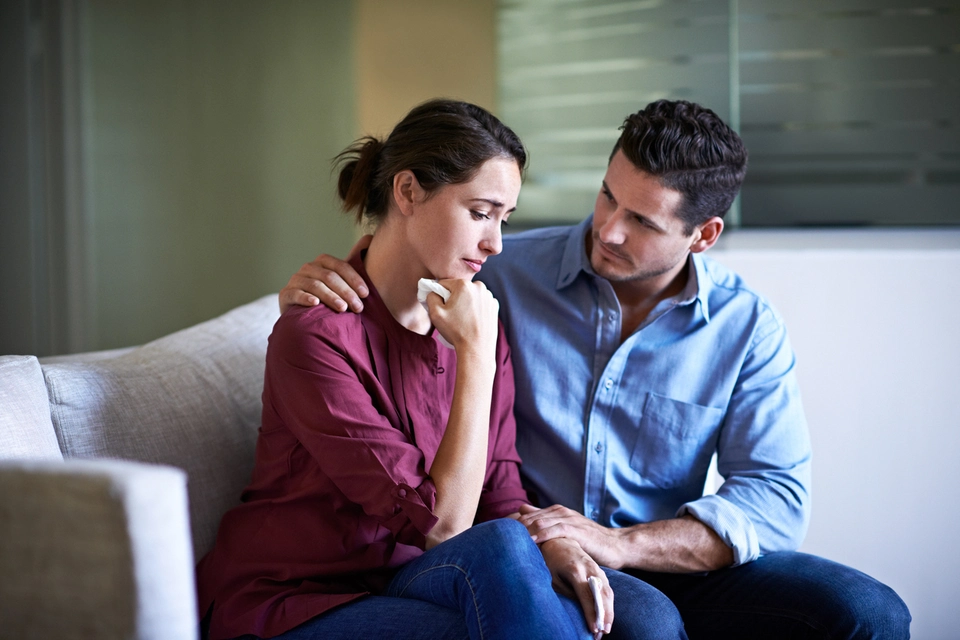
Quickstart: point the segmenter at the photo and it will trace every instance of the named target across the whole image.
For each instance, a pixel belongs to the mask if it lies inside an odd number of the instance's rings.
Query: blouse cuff
[[[436,501],[436,488],[431,480],[427,479],[416,490],[408,484],[402,482],[397,484],[391,492],[391,497],[394,501],[393,516],[381,524],[393,533],[399,543],[424,548],[426,536],[436,524],[438,519],[434,514],[430,505],[434,505]]]

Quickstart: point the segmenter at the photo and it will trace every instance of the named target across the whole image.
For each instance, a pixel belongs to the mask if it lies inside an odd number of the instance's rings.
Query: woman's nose
[[[480,247],[483,251],[491,255],[496,255],[500,253],[502,249],[502,234],[498,225],[495,230],[488,234],[481,240]]]

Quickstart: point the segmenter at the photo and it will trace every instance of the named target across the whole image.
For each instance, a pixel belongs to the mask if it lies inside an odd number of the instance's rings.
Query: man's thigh
[[[863,573],[849,567],[815,556],[793,552],[769,554],[743,566],[701,574],[666,574],[643,572],[630,572],[662,592],[677,606],[690,638],[779,638],[873,638],[896,639],[909,637],[910,615],[905,605],[893,590]]]

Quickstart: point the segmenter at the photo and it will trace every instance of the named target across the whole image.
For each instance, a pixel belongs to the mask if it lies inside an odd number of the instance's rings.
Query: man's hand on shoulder
[[[321,303],[338,313],[349,309],[358,313],[364,308],[361,299],[367,296],[369,292],[361,276],[347,262],[323,253],[311,262],[305,264],[290,279],[279,295],[279,301],[281,313],[294,306],[315,306]],[[351,250],[348,260],[369,246],[371,236],[363,236]]]

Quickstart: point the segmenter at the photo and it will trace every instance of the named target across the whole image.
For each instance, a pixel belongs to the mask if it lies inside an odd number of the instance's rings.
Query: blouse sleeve
[[[481,493],[476,521],[481,522],[507,516],[518,511],[520,505],[530,503],[522,486],[519,473],[520,459],[515,447],[516,425],[513,409],[515,392],[512,361],[504,329],[501,323],[497,347],[498,361],[497,377],[494,384],[491,412],[491,439],[489,444],[488,465],[484,486]]]
[[[376,384],[375,377],[350,352],[366,354],[368,349],[360,323],[326,322],[307,313],[286,313],[277,323],[271,336],[267,353],[264,394],[282,422],[320,465],[322,471],[344,495],[394,534],[398,542],[423,548],[426,535],[438,521],[433,512],[436,501],[436,488],[425,472],[423,453],[377,409],[370,385]]]

